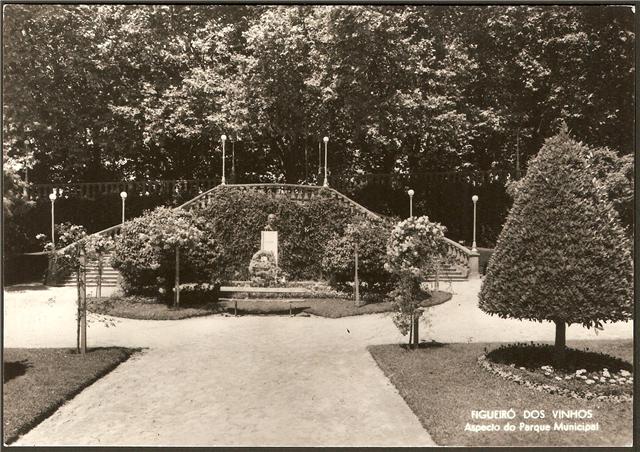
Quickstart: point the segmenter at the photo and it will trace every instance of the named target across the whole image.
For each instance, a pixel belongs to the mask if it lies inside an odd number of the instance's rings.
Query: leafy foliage
[[[29,233],[29,229],[27,225],[29,221],[29,214],[32,209],[34,203],[29,201],[23,197],[23,191],[28,186],[20,177],[15,168],[5,159],[3,167],[3,207],[4,229],[4,252],[8,255],[13,255],[26,251],[33,239]]]
[[[66,248],[63,252],[50,254],[50,262],[45,279],[50,283],[61,283],[70,274],[78,268],[79,260],[78,261],[80,247],[66,247],[88,236],[83,225],[75,225],[68,222],[54,224],[55,245],[43,234],[39,234],[35,237],[42,245],[43,251],[49,252]]]
[[[527,175],[516,188],[514,204],[490,261],[480,295],[479,307],[485,312],[501,316],[541,321],[546,320],[581,324],[587,327],[600,327],[603,321],[627,320],[632,316],[633,272],[629,240],[621,226],[619,216],[607,196],[608,186],[598,178],[592,160],[585,157],[591,153],[588,147],[572,139],[565,126],[559,134],[547,140],[537,156],[530,163]]]
[[[175,276],[175,255],[177,247],[181,249],[180,264],[181,280],[185,282],[215,282],[210,269],[215,269],[218,256],[217,244],[203,233],[203,220],[194,216],[190,212],[160,207],[128,222],[123,225],[120,238],[116,240],[112,265],[121,272],[123,279],[123,287],[126,293],[131,294],[157,293],[159,287],[166,296],[170,294]]]
[[[326,242],[336,234],[341,234],[348,223],[352,221],[353,215],[349,209],[333,198],[321,196],[307,201],[303,204],[286,198],[253,191],[240,191],[231,187],[227,187],[216,191],[210,199],[207,206],[196,211],[194,215],[201,219],[206,236],[219,245],[220,251],[216,272],[220,280],[241,279],[248,279],[248,265],[253,255],[260,247],[260,232],[265,228],[268,214],[277,214],[275,228],[278,232],[279,242],[278,265],[293,280],[317,279],[322,276],[322,258]]]
[[[334,237],[327,242],[322,260],[323,271],[332,287],[342,291],[353,291],[353,285],[355,269],[355,261],[354,256],[356,244],[358,248],[358,273],[363,297],[367,302],[385,296],[393,286],[393,277],[384,267],[386,260],[386,245],[392,226],[385,221],[362,220],[347,225],[343,235]]]
[[[630,8],[606,6],[470,6],[440,5],[391,6],[347,5],[318,6],[166,5],[13,5],[6,6],[4,28],[5,109],[4,144],[11,156],[33,155],[33,180],[76,181],[157,178],[192,178],[221,173],[219,135],[226,132],[239,155],[237,171],[248,178],[317,182],[318,145],[323,135],[330,135],[332,178],[345,180],[359,172],[396,173],[468,168],[514,168],[517,142],[523,162],[540,148],[542,136],[549,136],[564,119],[578,135],[597,146],[606,146],[623,155],[633,150],[634,95],[634,16]]]

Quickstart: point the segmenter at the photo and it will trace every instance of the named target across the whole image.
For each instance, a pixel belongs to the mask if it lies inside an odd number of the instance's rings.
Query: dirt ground
[[[231,317],[213,316],[173,321],[116,320],[116,325],[107,327],[98,316],[91,316],[88,337],[89,347],[116,345],[142,347],[146,349],[88,388],[19,440],[15,445],[151,445],[336,446],[340,445],[413,446],[434,444],[401,397],[378,368],[365,348],[370,345],[404,341],[386,313],[338,319],[262,316]],[[75,343],[75,291],[69,288],[30,287],[23,290],[10,289],[4,293],[4,347],[72,347]],[[480,280],[453,284],[453,300],[429,310],[430,325],[423,322],[421,333],[423,338],[447,342],[461,342],[554,340],[553,324],[500,319],[483,314],[476,306]],[[633,323],[610,324],[599,334],[574,325],[568,328],[567,339],[633,338]]]

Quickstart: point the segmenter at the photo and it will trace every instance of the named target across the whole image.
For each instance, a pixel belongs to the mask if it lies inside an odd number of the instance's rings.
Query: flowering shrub
[[[385,296],[393,286],[393,275],[385,269],[386,255],[386,244],[391,232],[391,225],[383,221],[362,220],[348,225],[345,230],[343,235],[337,235],[327,242],[322,260],[323,271],[332,287],[342,291],[353,291],[353,285],[355,269],[355,261],[354,257],[356,244],[358,248],[358,275],[360,282],[360,288],[364,299],[368,301]]]
[[[180,249],[180,276],[186,282],[213,282],[206,269],[216,267],[217,247],[203,232],[203,220],[186,211],[177,211],[163,206],[151,211],[147,212],[142,216],[127,222],[123,225],[120,238],[116,241],[112,265],[121,272],[123,280],[123,288],[127,294],[157,294],[160,288],[160,293],[170,295],[175,277],[175,269],[176,249]]]
[[[105,236],[96,235],[88,236],[84,243],[85,250],[90,258],[99,256],[103,255],[113,249],[114,245],[114,241],[111,237]]]
[[[254,254],[249,265],[249,272],[252,285],[258,287],[269,287],[277,285],[278,282],[281,277],[279,270],[276,263],[274,254],[270,251],[260,250]]]
[[[411,330],[412,325],[417,329],[417,321],[422,312],[418,309],[422,302],[430,295],[423,288],[422,284],[430,274],[434,272],[438,263],[446,259],[447,249],[444,239],[445,228],[437,223],[430,222],[427,216],[409,218],[397,224],[393,229],[387,243],[387,260],[385,268],[397,277],[395,289],[390,293],[396,312],[393,318],[395,324],[403,335]]]
[[[55,245],[43,234],[36,235],[36,239],[41,243],[44,252],[49,252],[62,249],[88,236],[83,225],[75,225],[68,222],[56,224],[54,228],[55,236]],[[75,247],[70,247],[62,253],[55,253],[50,256],[50,264],[47,272],[46,279],[48,283],[60,283],[77,268],[79,248]]]
[[[444,235],[446,228],[438,223],[431,222],[427,216],[409,218],[397,224],[393,229],[387,243],[387,263],[386,267],[390,272],[398,274],[410,274],[423,280],[435,272],[436,265],[446,256],[447,250]]]

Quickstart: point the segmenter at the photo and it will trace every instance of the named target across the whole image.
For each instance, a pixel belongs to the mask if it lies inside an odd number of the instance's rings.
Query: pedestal
[[[278,263],[278,231],[261,231],[261,250],[266,251],[271,251],[275,258],[276,266]]]

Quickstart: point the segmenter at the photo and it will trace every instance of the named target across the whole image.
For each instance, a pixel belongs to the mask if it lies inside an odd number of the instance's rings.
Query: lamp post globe
[[[412,199],[415,193],[416,192],[412,189],[409,189],[407,193],[408,193],[410,200],[410,218],[413,217],[413,206]]]
[[[125,201],[127,197],[127,193],[124,191],[123,190],[120,194],[120,196],[122,200],[122,223],[126,222],[125,221]]]
[[[49,193],[49,198],[51,202],[51,239],[55,247],[55,231],[54,227],[55,223],[55,219],[54,204],[57,197],[54,188],[54,190],[50,195]]]
[[[327,146],[329,139],[328,135],[323,138],[324,146],[324,151],[325,149],[324,155],[325,159],[324,178],[323,186],[328,188],[328,178],[327,173],[328,169],[327,162]]]
[[[480,198],[476,195],[472,195],[473,209],[473,231],[472,252],[477,252],[476,241],[476,208],[477,202]]]
[[[223,153],[222,158],[222,175],[221,184],[224,185],[226,184],[225,173],[225,145],[227,138],[227,137],[224,133],[222,136],[221,134],[222,148]]]

